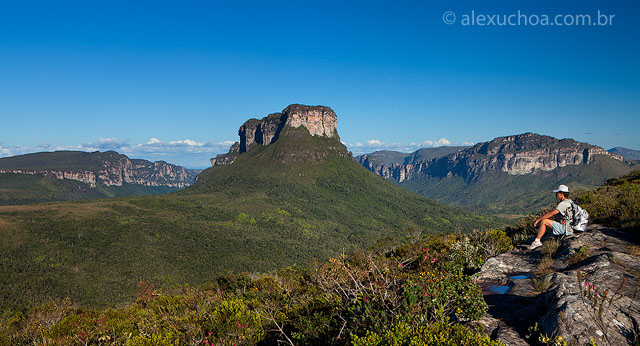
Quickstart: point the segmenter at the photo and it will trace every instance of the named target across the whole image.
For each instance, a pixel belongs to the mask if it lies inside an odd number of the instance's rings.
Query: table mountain
[[[337,131],[337,116],[333,110],[328,107],[320,106],[309,106],[297,104],[292,104],[284,109],[281,113],[272,113],[260,120],[253,118],[246,121],[240,128],[238,132],[240,141],[233,144],[228,154],[218,155],[210,160],[213,166],[231,164],[239,154],[246,152],[254,148],[258,145],[267,145],[273,143],[278,139],[281,132],[286,126],[293,128],[303,127],[313,136],[319,136],[339,139]]]

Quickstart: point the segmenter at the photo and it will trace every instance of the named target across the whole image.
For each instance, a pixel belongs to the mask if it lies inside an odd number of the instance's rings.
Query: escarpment
[[[457,151],[445,156],[429,160],[400,163],[385,164],[372,159],[366,154],[359,157],[359,162],[373,172],[387,179],[392,179],[399,182],[425,176],[441,177],[452,176],[459,176],[469,180],[484,172],[503,172],[512,175],[526,175],[549,171],[566,166],[589,165],[593,163],[596,156],[604,156],[617,161],[624,161],[621,156],[607,151],[602,148],[570,139],[558,139],[533,133],[526,133],[518,135],[499,137],[487,142],[479,143],[472,147]]]
[[[113,151],[101,152],[57,151],[28,154],[0,159],[0,173],[35,175],[39,174],[52,176],[58,179],[66,179],[78,181],[95,187],[99,184],[106,186],[122,186],[126,184],[131,184],[155,187],[164,186],[168,187],[181,188],[192,185],[199,170],[192,170],[162,161],[153,162],[139,159],[130,159],[125,155]]]
[[[253,118],[246,121],[238,130],[239,141],[234,143],[227,154],[218,155],[210,160],[212,166],[228,165],[233,163],[237,157],[241,154],[249,151],[260,145],[268,145],[273,143],[278,140],[285,128],[303,128],[307,130],[311,136],[315,136],[339,139],[337,128],[337,115],[331,108],[323,106],[312,106],[296,104],[292,104],[287,107],[280,113],[272,113],[261,119],[257,119]]]

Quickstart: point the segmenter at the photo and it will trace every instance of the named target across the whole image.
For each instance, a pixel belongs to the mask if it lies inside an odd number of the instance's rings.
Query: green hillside
[[[622,177],[606,181],[604,185],[593,191],[581,191],[575,198],[576,202],[585,208],[590,214],[591,221],[594,222],[608,225],[629,231],[632,235],[636,242],[640,241],[640,198],[640,170],[636,170]]]
[[[308,263],[314,258],[323,259],[355,247],[370,247],[383,238],[400,240],[409,235],[477,229],[503,225],[499,220],[482,217],[424,199],[369,172],[350,158],[339,141],[311,136],[302,128],[283,133],[277,142],[268,146],[260,146],[240,156],[233,165],[209,169],[201,174],[196,185],[177,194],[42,205],[0,207],[0,229],[5,239],[0,246],[3,259],[0,269],[0,306],[17,307],[28,305],[50,296],[69,297],[83,305],[104,306],[130,299],[135,294],[137,282],[143,278],[156,283],[204,283],[228,272],[267,272],[296,263]]]

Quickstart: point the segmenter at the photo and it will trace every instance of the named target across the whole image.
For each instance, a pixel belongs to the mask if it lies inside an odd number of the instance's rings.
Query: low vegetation
[[[481,318],[487,310],[480,288],[471,279],[468,273],[488,258],[487,244],[498,243],[498,249],[509,249],[504,232],[493,231],[469,236],[458,234],[424,236],[382,254],[374,254],[359,250],[305,267],[289,267],[268,275],[237,274],[221,276],[209,283],[197,287],[185,286],[156,288],[146,280],[138,283],[136,301],[103,310],[84,308],[74,305],[69,299],[53,300],[24,311],[6,311],[0,322],[0,345],[30,344],[65,345],[176,345],[193,344],[216,345],[290,344],[301,345],[388,345],[392,344],[431,345],[502,345],[497,341],[493,341],[480,330],[466,327],[463,322]],[[484,249],[474,245],[473,239],[483,239]]]
[[[636,170],[620,178],[608,180],[603,186],[594,191],[584,191],[578,194],[575,200],[588,211],[592,222],[604,224],[611,226],[629,230],[635,233],[640,229],[640,170]]]

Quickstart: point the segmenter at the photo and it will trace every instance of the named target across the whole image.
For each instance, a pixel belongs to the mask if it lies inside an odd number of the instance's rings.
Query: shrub
[[[229,345],[250,344],[254,344],[261,340],[264,334],[260,318],[254,311],[250,310],[242,299],[223,300],[210,316],[212,329],[211,336],[215,341],[216,344]]]
[[[465,237],[464,239],[454,244],[451,249],[447,258],[447,262],[444,266],[449,270],[467,272],[473,272],[479,269],[481,265],[485,262],[486,258],[478,247],[471,242],[470,239]]]
[[[513,246],[512,240],[508,237],[505,231],[497,229],[491,229],[491,230],[480,232],[474,232],[470,238],[473,243],[479,248],[483,257],[486,258],[492,257],[511,250]]]
[[[620,178],[607,181],[603,186],[594,191],[582,191],[575,198],[576,202],[589,212],[591,221],[595,223],[602,223],[616,227],[636,229],[640,228],[640,181],[638,178],[640,175],[640,170],[636,170]]]
[[[345,310],[340,315],[344,320],[349,320],[348,327],[351,332],[356,332],[362,328],[373,326],[383,327],[389,324],[395,319],[399,309],[403,305],[402,287],[408,275],[403,269],[402,263],[398,264],[394,259],[384,257],[374,258],[361,251],[357,251],[349,257],[332,258],[326,263],[318,267],[315,272],[314,279],[326,297],[341,300],[345,306]]]
[[[428,346],[451,346],[466,345],[489,346],[499,346],[504,344],[498,341],[493,341],[479,329],[475,330],[470,329],[462,325],[450,325],[447,320],[418,327],[413,327],[407,323],[401,322],[395,324],[385,331],[377,330],[373,331],[369,330],[363,337],[353,335],[351,343],[355,346],[403,345]]]
[[[429,321],[444,321],[453,316],[459,320],[474,320],[483,316],[488,308],[483,298],[481,288],[473,282],[470,277],[459,273],[447,273],[431,271],[431,272],[422,273],[416,278],[412,278],[408,280],[405,292],[407,308],[409,312],[407,317],[415,324],[420,324]]]

